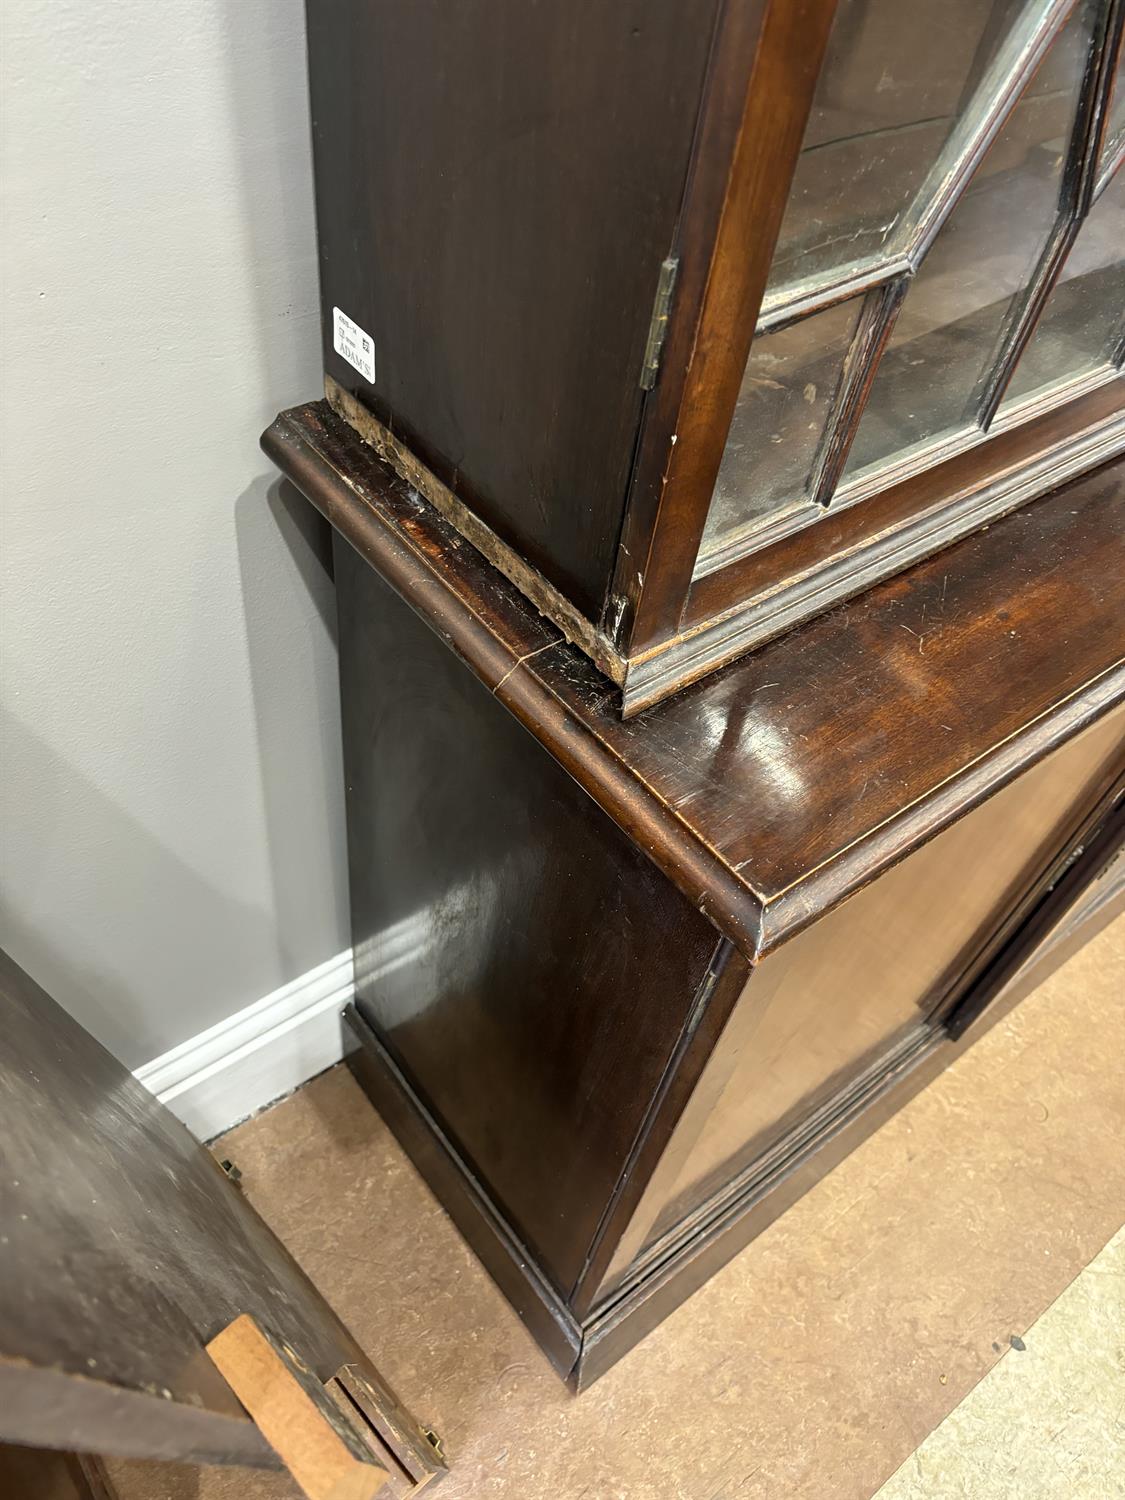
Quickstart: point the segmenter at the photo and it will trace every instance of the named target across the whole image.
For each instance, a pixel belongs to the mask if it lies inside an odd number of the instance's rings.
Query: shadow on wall
[[[13,957],[74,1012],[99,1040],[132,1069],[218,1018],[194,1012],[215,990],[214,942],[227,949],[223,967],[232,980],[256,967],[257,955],[275,949],[283,974],[294,977],[309,965],[310,940],[328,934],[334,941],[314,961],[347,946],[346,877],[341,849],[343,793],[335,651],[335,601],[328,525],[287,482],[262,476],[235,503],[235,521],[273,900],[272,910],[260,909],[211,884],[9,709],[0,710],[0,758],[8,786],[34,788],[34,795],[10,799],[8,850],[19,849],[18,878],[0,853],[0,932]],[[85,934],[80,953],[60,941],[51,914],[56,907],[68,912],[68,926]],[[155,1001],[178,993],[185,1015],[158,1017],[164,1035],[154,1040]],[[229,1011],[262,998],[250,988]]]
[[[336,930],[339,950],[347,945],[347,897],[343,826],[343,788],[336,659],[336,612],[329,525],[292,485],[270,472],[256,479],[236,501],[235,519],[247,642],[281,964],[291,977],[308,964],[307,940],[293,949],[288,934]],[[285,325],[297,368],[309,369],[308,389],[285,392],[271,341],[258,342],[263,391],[281,403],[315,399],[322,394],[315,224],[303,0],[272,0],[220,8],[216,18],[227,35],[228,83],[233,135],[242,143],[239,159],[251,262],[262,270],[253,283],[262,327]],[[277,260],[273,226],[281,220],[291,243],[307,242],[309,256]],[[326,635],[308,631],[308,607],[292,608],[293,593],[311,601]],[[294,725],[294,705],[315,721]],[[272,406],[261,413],[261,428],[277,414]],[[247,443],[257,442],[258,431],[247,431]],[[286,376],[292,367],[288,357],[280,362]],[[320,756],[309,753],[318,740]]]
[[[338,950],[347,946],[347,895],[342,830],[344,800],[338,683],[336,669],[336,608],[329,525],[289,482],[267,476],[255,481],[236,502],[235,515],[248,653],[280,959],[293,976],[308,962],[305,950],[290,952],[287,934],[322,928],[339,932]],[[324,629],[310,631],[307,608],[292,608],[294,594],[310,601]],[[340,831],[338,857],[325,859],[325,827]],[[303,722],[292,721],[296,701]]]

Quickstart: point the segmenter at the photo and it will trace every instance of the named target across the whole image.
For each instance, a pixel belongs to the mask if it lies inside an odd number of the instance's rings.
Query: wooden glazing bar
[[[985,430],[989,428],[1047,301],[1057,282],[1094,198],[1120,44],[1125,7],[1120,0],[1107,0],[1099,32],[1090,53],[1069,143],[1060,196],[1059,214],[1048,242],[1023,296],[1015,300],[1009,311],[990,370],[973,395],[970,416]]]
[[[939,176],[940,160],[930,183],[923,187],[917,198],[926,205],[911,229],[906,250],[911,262],[916,268],[928,251],[979,164],[1020,97],[1025,87],[1074,8],[1075,0],[1055,0],[1024,39],[1015,58],[1002,53],[989,73],[979,92],[992,92],[988,107],[974,128],[965,127],[965,138],[952,156],[952,163]]]
[[[820,452],[814,465],[812,496],[823,507],[829,503],[841,476],[879,367],[880,360],[890,338],[910,282],[908,277],[904,276],[868,295],[847,358],[836,400],[827,422]]]

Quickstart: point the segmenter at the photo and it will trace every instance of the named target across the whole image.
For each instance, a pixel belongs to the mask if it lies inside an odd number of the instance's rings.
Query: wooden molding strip
[[[753,962],[851,894],[1125,697],[1125,665],[1100,637],[1083,643],[1083,676],[1059,673],[1058,692],[1045,685],[1039,716],[1006,736],[978,731],[961,758],[935,759],[932,783],[921,782],[906,805],[866,803],[865,821],[840,819],[836,843],[820,840],[804,862],[789,858],[783,880],[768,868],[779,852],[738,832],[754,829],[759,782],[732,785],[720,822],[701,767],[661,755],[662,730],[692,711],[682,695],[651,710],[652,719],[636,728],[621,721],[616,691],[504,579],[322,402],[283,413],[263,437],[263,446],[279,467],[410,607],[418,613],[685,895]],[[859,617],[876,610],[887,634],[893,631],[898,582],[882,600],[871,594]],[[1002,561],[1012,546],[995,527],[989,540],[972,542]],[[751,685],[768,667],[750,657],[741,667]],[[990,613],[1002,603],[1014,609],[1014,593],[989,595]],[[955,645],[949,671],[964,665]],[[939,582],[944,563],[926,563]],[[1010,589],[1023,586],[1013,572]]]
[[[576,642],[606,675],[619,684],[624,680],[626,662],[607,639],[541,573],[525,561],[398,440],[389,429],[328,374],[325,378],[326,397],[333,410],[345,420],[374,451],[414,488],[472,545],[525,595],[545,617],[553,622],[568,640]]]
[[[724,914],[711,919],[747,954],[756,952],[764,903],[759,895],[598,737],[592,733],[534,668],[536,655],[561,641],[538,617],[529,622],[530,607],[513,585],[490,569],[495,593],[507,593],[503,620],[494,600],[486,601],[473,592],[471,567],[459,552],[460,539],[443,517],[431,510],[424,523],[412,511],[405,483],[323,403],[283,412],[261,438],[263,449],[340,534],[368,560],[402,599],[424,618],[617,823],[630,829],[661,870],[709,916],[713,904]]]

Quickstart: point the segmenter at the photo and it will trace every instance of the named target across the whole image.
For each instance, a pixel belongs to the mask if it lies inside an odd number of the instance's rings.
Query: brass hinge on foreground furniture
[[[669,256],[661,264],[646,344],[640,382],[642,390],[651,390],[655,385],[666,335],[672,298],[679,266],[679,258]]]
[[[359,1426],[368,1446],[390,1475],[389,1496],[411,1496],[446,1474],[447,1466],[441,1437],[430,1427],[419,1427],[397,1396],[373,1368],[350,1364],[341,1368],[325,1387],[349,1420]]]

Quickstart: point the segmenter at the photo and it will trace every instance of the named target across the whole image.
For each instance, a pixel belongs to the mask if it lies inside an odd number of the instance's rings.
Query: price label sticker
[[[333,344],[335,351],[357,370],[368,382],[374,383],[375,377],[374,345],[373,339],[338,307],[333,308],[334,329]]]

